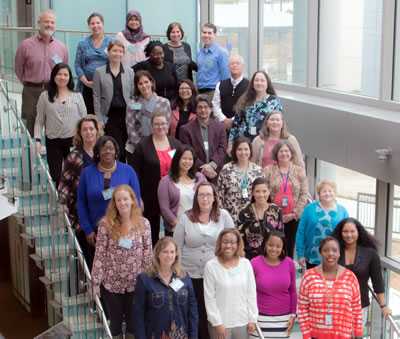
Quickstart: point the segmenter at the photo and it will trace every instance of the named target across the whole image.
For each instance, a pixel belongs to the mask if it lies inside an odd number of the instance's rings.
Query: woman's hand
[[[283,215],[282,219],[283,223],[287,223],[294,219],[295,219],[295,215],[294,213],[291,213]]]
[[[382,306],[382,312],[385,318],[389,315],[393,314],[392,313],[392,311],[388,306],[384,306],[383,308]]]
[[[95,247],[96,241],[96,234],[94,231],[90,233],[91,234],[86,235],[87,242],[92,246]]]
[[[216,339],[225,339],[226,337],[226,331],[224,326],[223,325],[219,325],[214,327],[216,334]]]
[[[306,260],[303,256],[302,258],[299,258],[298,261],[299,265],[303,268],[306,268]]]
[[[247,326],[248,333],[250,334],[255,332],[256,330],[256,324],[252,322],[249,322]]]
[[[288,321],[287,335],[289,336],[292,329],[293,329],[295,322],[295,316],[293,315],[292,317],[291,315]]]

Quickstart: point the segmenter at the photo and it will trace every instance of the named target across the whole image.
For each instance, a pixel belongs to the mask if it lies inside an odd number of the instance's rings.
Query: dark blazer
[[[226,152],[226,135],[223,123],[211,117],[209,122],[208,129],[209,157],[209,161],[214,161],[217,165],[217,171],[218,173],[223,166]],[[180,128],[180,139],[182,143],[192,146],[197,156],[196,167],[199,171],[199,167],[206,163],[206,155],[202,136],[198,119],[196,118]]]
[[[185,52],[189,57],[191,59],[191,63],[189,65],[187,78],[193,81],[193,76],[192,72],[195,71],[197,72],[198,68],[197,64],[192,60],[192,57],[191,48],[189,44],[185,42],[182,42],[183,47]],[[173,54],[172,50],[168,47],[168,43],[163,44],[164,56],[164,60],[173,63]]]

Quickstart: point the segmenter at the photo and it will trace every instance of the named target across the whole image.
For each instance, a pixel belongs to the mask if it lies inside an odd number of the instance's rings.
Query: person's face
[[[329,185],[327,184],[321,187],[319,194],[319,198],[322,203],[326,203],[328,204],[334,202],[336,197],[334,189]]]
[[[272,132],[279,133],[280,135],[283,126],[283,122],[282,117],[280,113],[272,113],[266,123],[267,124],[267,128],[270,133]]]
[[[339,247],[336,241],[331,240],[331,241],[326,242],[322,249],[321,250],[321,255],[323,263],[328,266],[336,266],[338,262],[340,256],[340,252]]]
[[[239,77],[242,75],[244,66],[240,59],[241,58],[233,57],[232,57],[229,62],[229,66],[230,72],[233,78]]]
[[[266,93],[268,86],[267,80],[263,73],[257,73],[254,78],[253,85],[254,89],[257,93],[264,94]]]
[[[128,22],[128,26],[130,29],[135,31],[139,29],[141,25],[141,24],[137,17],[136,16],[132,16],[129,20]]]
[[[150,79],[146,76],[142,76],[139,80],[137,84],[139,92],[141,93],[141,95],[145,97],[152,94],[153,90],[152,89],[152,83]]]
[[[215,39],[215,34],[212,28],[206,27],[204,27],[202,28],[201,37],[203,44],[207,46],[213,43]]]
[[[67,87],[70,77],[68,69],[64,68],[61,68],[57,73],[55,76],[54,80],[58,88],[63,88]]]
[[[109,140],[104,144],[100,150],[100,162],[105,163],[112,163],[115,161],[116,157],[116,150],[114,145],[112,141]]]
[[[279,257],[282,253],[283,247],[283,243],[282,239],[276,236],[270,236],[268,240],[265,245],[265,249],[266,255],[268,258],[275,259],[279,259]]]
[[[268,200],[270,193],[270,192],[266,184],[258,184],[260,185],[256,185],[253,189],[252,194],[256,203],[262,203],[264,204],[269,201]]]
[[[110,61],[116,63],[120,63],[124,54],[124,48],[120,46],[116,45],[115,45],[108,51],[109,59]]]
[[[188,172],[192,167],[194,163],[193,155],[191,151],[187,150],[182,154],[182,155],[179,161],[179,169],[184,172]]]
[[[179,95],[182,100],[189,100],[192,96],[193,95],[191,87],[186,83],[184,81],[179,87]]]
[[[236,156],[239,162],[240,161],[248,161],[250,158],[251,153],[250,148],[248,143],[244,142],[240,144],[239,145],[236,150]]]
[[[355,225],[352,223],[347,223],[343,226],[342,231],[342,238],[346,245],[351,245],[356,244],[358,239],[359,235],[356,225]]]
[[[165,248],[160,251],[159,256],[160,266],[164,268],[171,268],[174,263],[176,259],[177,254],[175,245],[173,243],[169,243]]]
[[[50,37],[54,34],[56,27],[56,20],[55,16],[50,13],[46,13],[41,16],[41,17],[38,22],[39,26],[39,30],[40,34]]]
[[[238,249],[238,240],[235,234],[229,233],[227,233],[222,237],[221,242],[221,248],[222,256],[226,259],[230,259],[234,257]]]
[[[89,27],[92,33],[95,34],[99,34],[103,33],[103,28],[104,30],[103,23],[100,18],[95,16],[96,17],[92,17],[89,23]]]
[[[180,42],[182,38],[182,33],[178,26],[174,26],[171,31],[170,34],[170,40],[173,42]]]
[[[96,141],[97,135],[97,131],[93,122],[91,121],[84,121],[81,125],[80,133],[84,144],[92,144]]]
[[[278,163],[283,163],[288,162],[291,160],[292,156],[291,152],[288,146],[287,145],[283,145],[279,150],[277,154]]]
[[[198,192],[198,203],[201,211],[206,212],[207,212],[211,211],[212,205],[214,201],[214,196],[213,191],[211,186],[200,186]]]
[[[163,50],[161,46],[155,46],[152,50],[150,54],[150,61],[156,65],[162,65],[164,60],[164,54]]]
[[[196,111],[197,117],[201,122],[208,122],[209,119],[211,114],[211,109],[207,102],[203,101],[199,101],[196,107]]]
[[[133,201],[128,191],[124,190],[119,190],[115,195],[115,202],[117,210],[120,215],[129,215],[133,204]]]
[[[168,132],[168,123],[166,118],[162,116],[158,116],[153,119],[152,126],[153,134],[157,136],[166,136]]]

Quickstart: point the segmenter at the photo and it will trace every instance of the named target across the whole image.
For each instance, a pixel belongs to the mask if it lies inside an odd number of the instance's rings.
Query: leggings
[[[62,167],[63,161],[67,156],[70,152],[70,149],[72,145],[72,138],[60,138],[50,139],[46,137],[46,150],[47,160],[49,168],[50,174],[57,187],[61,176]]]
[[[287,248],[287,255],[292,258],[293,258],[294,254],[295,242],[296,234],[298,225],[298,221],[296,220],[292,220],[287,223],[284,224],[284,231],[286,240]]]

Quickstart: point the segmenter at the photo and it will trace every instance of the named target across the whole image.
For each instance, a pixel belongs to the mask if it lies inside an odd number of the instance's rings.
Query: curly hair
[[[163,45],[161,41],[157,40],[151,40],[147,45],[144,50],[145,55],[146,57],[150,57],[150,55],[153,49],[158,46],[162,48],[163,50]]]

